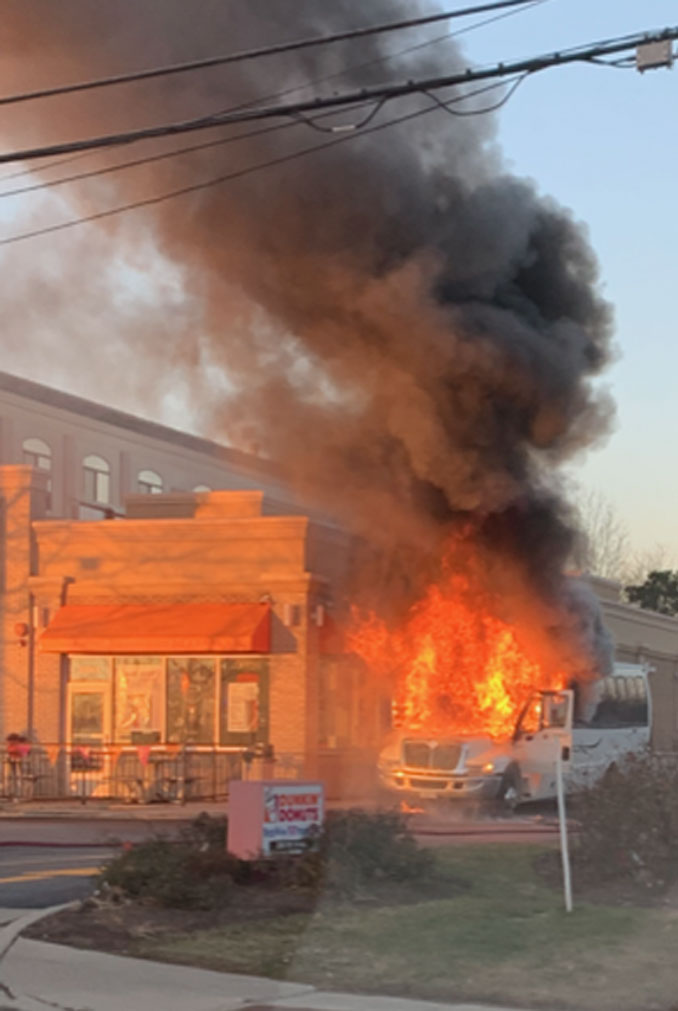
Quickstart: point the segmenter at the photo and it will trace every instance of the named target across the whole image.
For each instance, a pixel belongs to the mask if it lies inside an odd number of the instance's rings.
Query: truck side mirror
[[[561,757],[563,762],[566,762],[570,760],[570,746],[563,746],[561,752]]]

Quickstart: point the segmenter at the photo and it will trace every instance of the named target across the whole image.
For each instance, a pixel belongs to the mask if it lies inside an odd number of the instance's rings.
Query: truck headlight
[[[481,765],[467,765],[467,770],[471,775],[488,774],[493,774],[496,770],[494,762],[489,761]]]

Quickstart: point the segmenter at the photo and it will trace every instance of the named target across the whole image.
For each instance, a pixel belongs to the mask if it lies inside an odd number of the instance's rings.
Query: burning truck
[[[590,597],[583,607],[576,584],[572,586],[571,622],[565,622],[566,602],[561,596],[558,615],[549,615],[550,605],[513,585],[513,596],[493,594],[483,556],[462,537],[451,547],[439,578],[395,627],[372,615],[356,622],[351,644],[374,672],[391,682],[393,728],[377,758],[380,787],[406,801],[436,800],[489,802],[509,809],[525,801],[555,797],[557,762],[561,762],[567,789],[592,784],[626,756],[649,746],[651,720],[648,669],[638,664],[611,664],[611,647]]]
[[[597,682],[588,702],[586,716],[578,714],[579,693],[575,688],[534,693],[522,708],[510,738],[443,732],[438,735],[404,729],[394,732],[379,755],[379,777],[381,786],[391,793],[418,800],[485,801],[510,810],[522,802],[555,798],[557,762],[561,761],[566,785],[570,790],[593,783],[630,754],[640,752],[650,744],[650,706],[647,669],[640,665],[616,664],[611,675]]]

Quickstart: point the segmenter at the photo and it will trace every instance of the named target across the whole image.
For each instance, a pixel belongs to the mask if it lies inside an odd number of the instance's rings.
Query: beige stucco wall
[[[205,440],[205,452],[172,441],[172,431],[168,428],[166,437],[149,435],[143,431],[144,421],[139,421],[139,432],[105,420],[106,411],[102,407],[100,419],[0,388],[0,464],[23,464],[22,444],[26,438],[36,437],[48,444],[52,454],[52,515],[72,518],[77,515],[77,503],[85,499],[82,460],[91,453],[102,457],[110,466],[111,505],[117,510],[122,509],[126,496],[137,491],[137,475],[141,470],[150,469],[162,476],[164,491],[179,489],[189,491],[198,484],[217,489],[254,489],[263,487],[284,497],[280,482],[261,460],[223,449],[219,460],[220,447],[213,445],[211,452]]]
[[[622,585],[613,581],[593,578],[589,581],[600,600],[603,617],[614,643],[617,661],[648,664],[651,670],[650,679],[653,713],[652,741],[654,748],[661,751],[678,749],[678,619],[645,610],[621,601]]]

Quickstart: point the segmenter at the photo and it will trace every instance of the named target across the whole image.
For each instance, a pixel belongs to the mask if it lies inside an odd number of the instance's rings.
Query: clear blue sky
[[[573,475],[609,498],[630,530],[634,544],[641,548],[663,543],[678,555],[678,466],[672,438],[678,430],[678,348],[674,299],[678,285],[676,266],[678,150],[678,65],[673,69],[643,73],[584,66],[550,70],[526,81],[499,115],[499,137],[511,169],[535,180],[540,189],[572,208],[577,218],[586,223],[601,263],[605,293],[615,306],[619,360],[605,376],[619,407],[616,430],[603,449],[591,452]],[[542,5],[466,36],[465,51],[478,64],[530,55],[642,30],[678,24],[678,4],[667,0],[550,0]]]
[[[587,225],[601,264],[606,295],[615,306],[619,360],[604,378],[618,404],[617,429],[604,447],[590,453],[572,475],[609,498],[640,549],[662,542],[678,557],[678,529],[673,506],[678,499],[678,469],[674,464],[672,437],[678,426],[678,398],[675,391],[678,366],[673,297],[678,284],[675,267],[678,68],[645,73],[588,66],[552,69],[527,80],[498,115],[499,139],[510,167],[518,174],[533,178],[541,191],[552,195]],[[3,263],[15,271],[3,298],[5,368],[143,413],[145,381],[135,375],[135,341],[117,344],[109,335],[83,369],[82,343],[63,341],[60,327],[33,297],[47,271],[59,277],[69,262],[64,242],[43,242],[39,274],[32,276],[33,243],[12,247]],[[540,53],[678,22],[678,4],[671,0],[548,0],[540,5],[465,35],[464,44],[469,61],[482,65]],[[136,262],[112,262],[105,240],[90,227],[68,234],[105,263],[108,275],[86,300],[74,277],[69,292],[81,291],[78,325],[86,338],[100,330],[105,315],[116,314],[124,324],[127,298],[143,299],[149,258],[139,249]],[[7,200],[0,211],[0,223],[13,222],[18,232],[28,224],[70,217],[61,195],[26,200],[25,205]],[[169,377],[161,402],[165,420],[178,425],[188,424],[179,366]],[[166,335],[160,354],[181,360],[181,318],[175,335]],[[166,302],[177,297],[171,277],[151,280]],[[442,9],[463,5],[468,0],[438,0]],[[129,378],[123,385],[108,381],[114,370]],[[44,206],[49,213],[45,221],[39,216]],[[94,358],[99,362],[98,376],[94,374]],[[93,191],[95,207],[100,191]],[[438,24],[432,34],[443,34]]]

